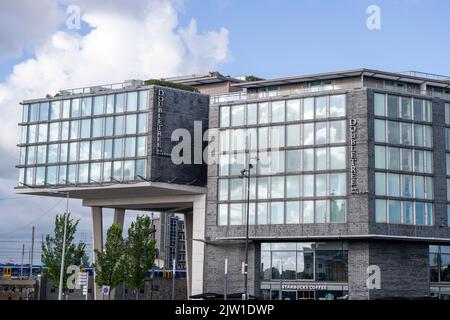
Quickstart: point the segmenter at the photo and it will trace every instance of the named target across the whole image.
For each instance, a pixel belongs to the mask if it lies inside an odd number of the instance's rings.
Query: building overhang
[[[22,187],[15,189],[16,194],[25,195],[47,196],[56,197],[67,197],[67,193],[71,199],[92,200],[107,200],[127,198],[131,199],[140,198],[148,198],[184,196],[193,196],[207,193],[206,187],[156,182],[148,181],[150,182],[124,183],[120,183],[104,185],[80,186],[70,186],[54,188],[49,187],[35,188]]]

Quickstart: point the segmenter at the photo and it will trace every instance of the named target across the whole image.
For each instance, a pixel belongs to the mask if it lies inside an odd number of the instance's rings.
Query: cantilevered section
[[[162,80],[171,82],[185,85],[190,86],[195,86],[225,82],[242,83],[246,81],[232,77],[223,75],[218,72],[211,72],[204,75],[197,75],[181,76],[165,78]]]
[[[356,69],[324,73],[310,74],[301,76],[277,78],[268,80],[245,82],[233,84],[232,87],[249,88],[257,88],[262,87],[284,85],[323,80],[331,80],[361,76],[362,77],[368,77],[386,80],[406,82],[406,83],[421,84],[426,83],[435,86],[445,88],[450,88],[450,82],[449,77],[435,75],[432,78],[430,74],[415,72],[407,72],[397,73],[368,69],[363,68],[361,69]]]

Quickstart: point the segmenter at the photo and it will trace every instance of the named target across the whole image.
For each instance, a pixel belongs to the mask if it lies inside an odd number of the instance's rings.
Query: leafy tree
[[[128,240],[126,244],[124,264],[125,274],[125,283],[131,288],[133,288],[136,299],[139,300],[139,291],[144,288],[144,281],[148,271],[154,265],[155,255],[155,245],[156,241],[152,240],[151,225],[151,219],[147,216],[137,216],[136,221],[132,222],[131,226],[128,231]]]
[[[79,266],[88,264],[87,256],[85,250],[86,245],[82,241],[75,245],[74,241],[75,235],[79,220],[70,219],[70,213],[64,213],[61,215],[56,215],[55,221],[54,232],[54,236],[46,235],[42,247],[41,262],[48,268],[43,272],[51,281],[53,288],[59,288],[61,259],[63,246],[64,228],[65,219],[67,214],[66,241],[64,263],[65,268],[71,265],[75,265]],[[63,285],[63,292],[67,293],[67,279],[70,275],[64,272]]]
[[[118,224],[114,224],[107,230],[107,237],[104,251],[95,250],[96,262],[94,265],[96,277],[95,280],[98,286],[110,286],[110,292],[108,296],[109,301],[111,290],[119,285],[124,279],[124,265],[123,261],[125,248],[124,241],[122,234],[122,230]]]

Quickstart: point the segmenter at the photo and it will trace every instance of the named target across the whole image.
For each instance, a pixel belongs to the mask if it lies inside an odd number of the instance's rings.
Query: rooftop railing
[[[123,89],[133,87],[139,86],[144,84],[144,81],[140,80],[129,80],[124,82],[95,86],[83,87],[79,88],[69,89],[60,90],[60,95],[65,96],[69,95],[84,94],[95,93],[107,91]]]

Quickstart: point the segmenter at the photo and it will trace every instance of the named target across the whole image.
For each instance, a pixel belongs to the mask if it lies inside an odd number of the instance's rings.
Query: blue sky
[[[37,238],[51,230],[55,214],[62,212],[65,204],[45,197],[18,198],[13,189],[17,184],[17,149],[19,113],[18,102],[29,97],[42,97],[51,90],[119,81],[135,78],[158,77],[216,70],[226,75],[241,76],[250,74],[266,78],[290,76],[363,67],[391,71],[414,70],[450,76],[450,0],[296,0],[286,1],[252,0],[134,0],[126,2],[122,0],[5,0],[0,2],[0,108],[2,112],[2,133],[0,139],[0,211],[13,218],[0,220],[0,261],[4,261],[9,249],[17,252],[24,238],[29,238],[32,223],[36,225]],[[83,16],[82,29],[74,32],[67,29],[65,8],[70,4],[80,4]],[[81,220],[80,229],[90,242],[90,211],[77,200],[71,200],[71,211]],[[381,30],[370,30],[366,27],[367,7],[375,4],[381,9]],[[5,248],[5,238],[18,238],[13,247]],[[132,41],[119,48],[115,38]],[[105,219],[105,227],[113,219],[109,211]],[[127,225],[134,215],[127,215]],[[190,22],[195,19],[196,29]]]

